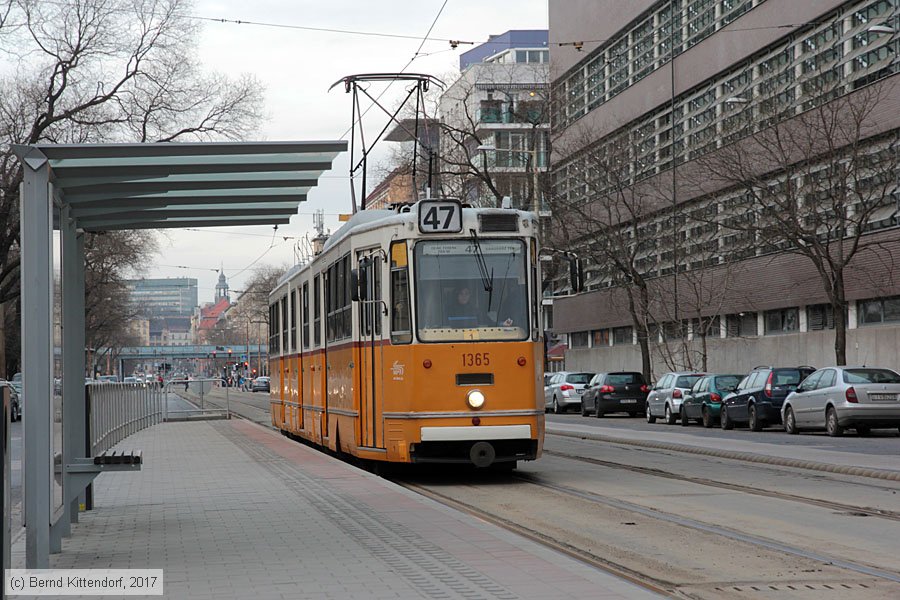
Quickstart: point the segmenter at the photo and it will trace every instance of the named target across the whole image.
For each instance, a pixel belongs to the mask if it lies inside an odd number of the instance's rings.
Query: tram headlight
[[[468,392],[466,400],[469,407],[476,410],[481,408],[485,401],[485,396],[481,391],[476,389]]]

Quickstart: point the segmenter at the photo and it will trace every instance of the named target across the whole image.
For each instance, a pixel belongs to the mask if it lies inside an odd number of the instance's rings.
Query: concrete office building
[[[749,201],[740,185],[715,185],[706,163],[774,127],[791,127],[822,107],[852,98],[877,98],[878,103],[867,107],[867,127],[859,146],[871,165],[892,165],[888,171],[869,176],[863,168],[850,184],[857,197],[865,186],[881,188],[882,200],[866,217],[864,242],[879,241],[870,253],[859,256],[846,272],[847,362],[900,368],[900,258],[898,140],[900,133],[900,0],[549,0],[551,66],[554,212],[609,194],[610,180],[591,181],[592,167],[586,157],[594,150],[629,148],[617,174],[631,186],[621,197],[635,199],[637,189],[655,189],[659,198],[647,199],[633,230],[651,233],[635,256],[634,266],[656,292],[651,301],[671,311],[648,328],[655,377],[672,366],[700,365],[687,354],[697,350],[699,314],[711,324],[705,340],[709,371],[744,372],[760,364],[834,364],[834,325],[822,279],[809,258],[760,243],[759,234],[740,230]],[[622,278],[598,260],[586,265],[586,291],[555,299],[554,331],[568,335],[567,369],[641,369],[641,356]],[[795,192],[802,207],[827,206],[839,191],[805,192],[829,177],[827,156],[798,177],[767,170],[769,198],[780,198]],[[706,274],[725,291],[715,299],[690,305],[686,281],[692,273]],[[582,235],[572,246],[591,244],[590,235]]]

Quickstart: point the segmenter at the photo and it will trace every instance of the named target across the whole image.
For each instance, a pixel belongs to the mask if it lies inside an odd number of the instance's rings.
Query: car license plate
[[[638,401],[635,399],[623,399],[619,401],[624,404],[636,403]]]
[[[869,399],[876,402],[895,402],[898,398],[898,394],[886,393],[869,393]]]

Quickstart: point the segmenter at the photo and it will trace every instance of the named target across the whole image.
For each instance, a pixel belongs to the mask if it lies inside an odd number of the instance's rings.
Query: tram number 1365
[[[490,360],[489,353],[462,353],[462,363],[464,367],[479,366],[490,366]]]
[[[418,203],[419,228],[422,233],[437,233],[460,232],[462,228],[462,209],[460,204],[455,201],[442,200],[440,201],[424,200]]]

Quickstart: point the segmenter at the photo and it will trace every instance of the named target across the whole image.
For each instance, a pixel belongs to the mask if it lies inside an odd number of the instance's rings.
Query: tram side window
[[[296,290],[292,288],[290,295],[290,313],[289,318],[291,347],[295,350],[299,347],[297,335],[297,321],[296,317],[297,313],[296,306]]]
[[[346,338],[351,335],[351,320],[350,281],[349,272],[350,258],[348,254],[329,267],[326,282],[326,318],[327,338],[329,342]]]
[[[382,306],[380,302],[382,298],[381,284],[382,278],[381,270],[383,262],[381,256],[375,256],[365,268],[366,294],[367,302],[360,302],[360,320],[363,333],[368,336],[372,334],[372,322],[374,318],[375,334],[380,336],[382,332]]]
[[[310,342],[309,319],[309,282],[304,282],[302,289],[302,326],[303,348],[309,348]]]
[[[396,242],[391,245],[391,270],[390,274],[391,290],[391,343],[410,343],[412,339],[409,296],[408,262],[406,242]]]
[[[348,252],[341,260],[342,265],[343,281],[341,313],[341,338],[349,338],[352,334],[352,308],[351,279],[350,275],[351,269],[351,258]]]
[[[279,305],[277,300],[276,303],[270,306],[269,327],[270,332],[269,345],[271,353],[276,354],[280,353],[279,342],[280,321],[279,316]]]
[[[333,311],[334,295],[335,269],[333,265],[326,271],[324,283],[325,287],[325,302],[326,324],[326,341],[330,342],[334,340],[334,324]]]
[[[313,291],[313,307],[314,311],[313,328],[313,338],[314,344],[317,348],[321,343],[321,315],[320,292],[320,276],[316,275],[314,278]]]
[[[381,335],[382,331],[382,306],[380,302],[382,298],[381,284],[382,278],[382,258],[378,255],[373,262],[372,275],[370,279],[374,293],[369,296],[375,301],[373,311],[375,322],[375,335]]]
[[[285,351],[289,351],[288,344],[288,313],[287,296],[281,297],[281,311],[280,315],[281,331],[281,343],[279,343],[279,347]]]

